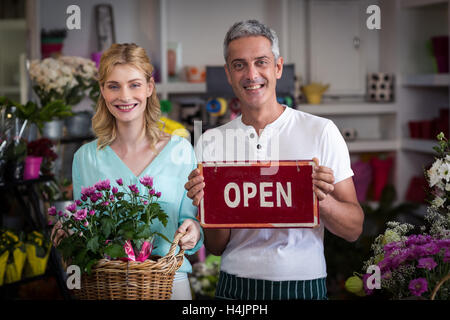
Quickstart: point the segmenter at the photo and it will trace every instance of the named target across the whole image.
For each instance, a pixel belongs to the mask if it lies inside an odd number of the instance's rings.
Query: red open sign
[[[199,219],[203,228],[270,228],[317,227],[319,223],[319,211],[317,198],[313,191],[312,172],[315,162],[311,160],[296,161],[258,162],[203,162],[198,166],[205,182],[204,195],[199,207]]]

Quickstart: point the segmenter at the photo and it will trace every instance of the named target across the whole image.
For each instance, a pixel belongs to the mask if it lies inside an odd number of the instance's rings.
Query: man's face
[[[237,39],[230,42],[228,48],[228,57],[225,69],[228,81],[232,87],[235,94],[243,106],[257,109],[262,107],[268,103],[276,103],[276,80],[281,78],[282,72],[283,60],[280,56],[276,62],[272,52],[270,40],[262,36],[250,36]]]

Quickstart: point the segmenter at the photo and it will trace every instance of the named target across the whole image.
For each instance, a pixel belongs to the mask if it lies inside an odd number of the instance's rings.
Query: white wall
[[[113,12],[116,38],[116,42],[134,42],[141,45],[142,39],[142,35],[139,31],[139,4],[137,0],[129,0],[125,1],[119,0],[53,0],[40,0],[40,14],[41,28],[48,30],[66,28],[66,20],[68,16],[65,11],[69,5],[75,4],[79,6],[81,10],[81,30],[68,30],[64,44],[63,55],[74,55],[89,58],[93,52],[97,51],[97,41],[94,6],[98,4],[111,4],[113,7]]]

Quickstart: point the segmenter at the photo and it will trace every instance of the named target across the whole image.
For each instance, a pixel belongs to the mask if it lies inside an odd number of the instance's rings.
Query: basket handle
[[[179,241],[185,234],[186,233],[178,233],[175,237],[173,242],[172,243],[170,248],[166,256],[174,256],[175,254],[176,249]],[[178,256],[184,256],[184,249],[179,248],[181,249],[177,255]]]
[[[442,279],[439,282],[434,289],[431,296],[430,300],[434,300],[437,293],[437,292],[443,284],[444,283],[449,280],[450,280],[450,273],[449,273]]]

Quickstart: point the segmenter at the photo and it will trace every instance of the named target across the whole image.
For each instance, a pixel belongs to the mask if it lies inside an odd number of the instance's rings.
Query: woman
[[[203,243],[203,234],[199,224],[195,218],[197,209],[192,204],[183,187],[191,170],[196,167],[196,159],[191,144],[183,138],[166,134],[159,130],[157,126],[160,115],[160,107],[155,88],[155,83],[152,76],[153,68],[143,48],[133,44],[113,44],[101,57],[99,69],[99,82],[101,94],[97,104],[97,110],[92,120],[93,129],[98,139],[82,146],[75,154],[72,167],[74,199],[80,199],[81,188],[91,186],[100,180],[108,179],[112,182],[122,177],[124,183],[140,185],[139,179],[145,175],[153,177],[155,190],[162,193],[159,202],[162,208],[169,215],[169,221],[166,227],[158,231],[164,234],[171,240],[177,232],[186,232],[179,242],[180,247],[188,254],[194,254]],[[193,268],[185,258],[183,264],[175,275],[172,299],[192,299],[187,274]],[[168,252],[170,244],[160,238],[155,244],[157,248],[153,250],[152,254],[163,256]]]

